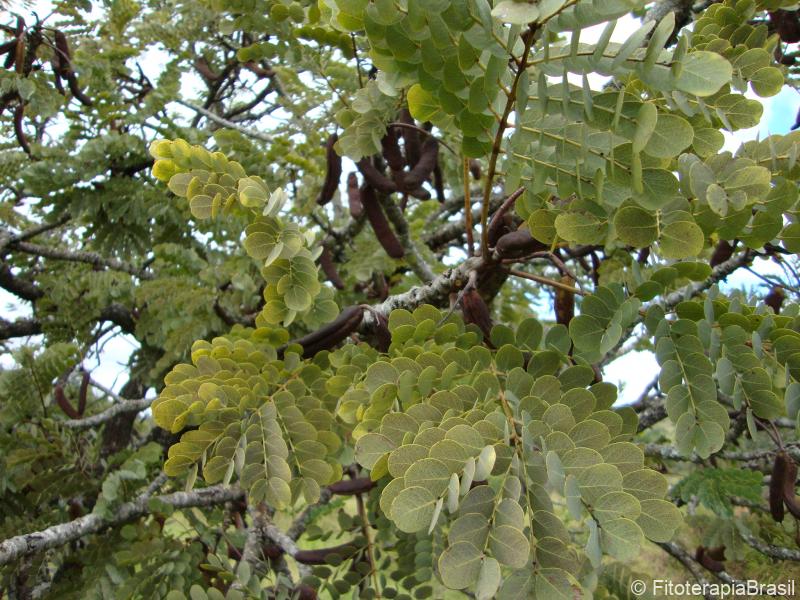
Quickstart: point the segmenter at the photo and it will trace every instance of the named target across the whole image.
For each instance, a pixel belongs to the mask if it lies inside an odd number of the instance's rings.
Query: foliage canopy
[[[222,598],[626,598],[641,555],[675,557],[669,568],[704,582],[784,578],[799,559],[800,501],[795,495],[800,374],[798,132],[773,135],[725,151],[725,135],[760,124],[764,99],[795,85],[800,18],[789,0],[726,0],[695,5],[684,0],[139,0],[53,2],[49,15],[6,16],[0,89],[0,285],[28,315],[0,321],[5,365],[0,372],[0,597],[217,599]],[[633,405],[619,405],[617,386],[602,379],[609,363],[634,351],[654,354],[659,372]],[[90,367],[108,360],[102,345],[119,334],[134,342],[123,387],[107,389]],[[770,286],[767,296],[719,284],[739,270],[750,270]]]

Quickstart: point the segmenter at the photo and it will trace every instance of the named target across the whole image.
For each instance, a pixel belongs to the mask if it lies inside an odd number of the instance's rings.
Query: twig
[[[795,550],[788,548],[776,546],[758,540],[755,536],[748,532],[740,530],[739,533],[743,540],[754,549],[771,558],[782,560],[788,560],[800,562],[800,551]]]
[[[272,137],[265,134],[242,126],[234,122],[219,116],[205,108],[177,98],[175,102],[190,109],[222,126],[239,132],[248,137],[269,143],[274,141]]]
[[[512,275],[540,283],[552,287],[564,290],[582,296],[587,294],[587,292],[561,282],[525,272],[513,269],[509,269],[508,272]]]
[[[667,542],[657,544],[669,554],[683,564],[696,580],[702,585],[704,589],[709,589],[709,583],[703,574],[701,567],[693,558],[689,553],[674,542]],[[708,592],[703,596],[708,600],[716,600],[714,596]]]
[[[149,280],[154,278],[153,274],[118,259],[104,257],[94,252],[84,251],[75,251],[54,247],[35,244],[22,241],[16,242],[8,241],[7,248],[33,255],[58,260],[86,263],[98,268],[105,268],[130,274],[144,280]]]

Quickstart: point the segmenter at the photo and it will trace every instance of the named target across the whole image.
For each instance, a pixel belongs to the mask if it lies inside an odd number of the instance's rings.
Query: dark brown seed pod
[[[375,233],[377,238],[389,256],[396,259],[404,257],[404,250],[391,227],[375,194],[375,190],[369,186],[363,186],[361,189],[361,197],[366,215]]]
[[[476,159],[469,159],[469,170],[473,178],[473,179],[477,181],[481,179],[482,171],[480,162]]]
[[[71,54],[67,38],[59,29],[54,34],[55,47],[56,53],[59,58],[59,64],[62,69],[66,70],[70,68],[71,58]]]
[[[493,325],[489,309],[479,292],[473,288],[464,293],[461,301],[463,317],[465,322],[475,324],[483,333],[485,342],[489,342],[491,331]]]
[[[544,251],[548,249],[546,245],[532,237],[528,229],[519,229],[518,230],[508,233],[500,237],[495,245],[495,249],[501,258],[516,258],[539,251]]]
[[[331,253],[327,246],[323,246],[323,249],[318,260],[321,267],[328,280],[338,289],[344,289],[344,283],[338,273]]]
[[[776,456],[773,465],[769,487],[769,499],[770,513],[773,519],[777,522],[782,522],[784,517],[784,482],[787,469],[787,457],[784,453],[780,452]]]
[[[706,554],[715,560],[723,562],[726,560],[725,553],[726,547],[723,545],[715,547],[706,549]]]
[[[300,344],[303,348],[303,358],[310,358],[316,355],[319,351],[332,348],[345,339],[352,333],[356,331],[363,318],[363,308],[356,305],[344,308],[337,318],[315,331],[291,342],[293,344]]]
[[[359,170],[367,183],[373,188],[381,193],[390,194],[396,192],[397,188],[394,182],[389,179],[376,168],[369,157],[364,157],[356,163]]]
[[[716,246],[710,260],[710,265],[712,268],[728,260],[732,256],[734,248],[727,240],[720,240]]]
[[[411,169],[416,165],[419,160],[421,152],[421,148],[420,133],[411,127],[402,127],[400,132],[404,142],[405,159],[407,166]],[[416,126],[415,121],[406,107],[400,113],[399,121],[407,125]]]
[[[79,416],[83,416],[86,406],[90,377],[88,372],[84,371],[82,375],[81,385],[79,390],[78,409]]]
[[[300,584],[294,588],[296,600],[317,600],[318,596],[317,591],[309,585],[304,584]]]
[[[405,175],[405,183],[406,189],[416,189],[429,179],[438,161],[438,143],[436,139],[431,136],[429,136],[422,145],[420,159],[412,169]]]
[[[773,309],[775,315],[780,314],[782,304],[785,299],[785,293],[782,287],[774,286],[764,299],[765,304]]]
[[[15,57],[14,62],[17,74],[24,74],[25,70],[25,57],[26,47],[25,38],[24,34],[18,38],[17,43],[15,47]]]
[[[73,419],[77,419],[81,416],[79,414],[67,399],[64,392],[62,384],[57,384],[54,389],[54,399],[56,403],[69,418]]]
[[[348,176],[347,184],[348,202],[351,216],[356,219],[360,217],[363,213],[363,208],[359,186],[358,178],[355,172],[351,172]]]
[[[800,519],[800,504],[795,493],[795,486],[798,469],[796,464],[790,456],[785,455],[786,467],[784,474],[782,489],[783,499],[786,507],[795,518]]]
[[[514,228],[513,216],[507,213],[498,218],[493,217],[489,224],[487,232],[488,242],[490,248],[496,246],[499,239],[503,236],[516,230]]]
[[[720,561],[713,558],[705,547],[699,546],[696,551],[695,558],[701,565],[710,571],[715,572],[719,572],[724,571],[724,565]]]
[[[800,42],[800,22],[797,11],[792,11],[780,9],[769,13],[770,20],[774,26],[782,42],[787,43],[795,43]]]
[[[13,39],[9,44],[11,45],[3,65],[5,69],[10,69],[13,67],[16,60],[17,53],[17,49],[18,41]]]
[[[347,479],[343,479],[328,486],[328,489],[335,495],[349,496],[367,492],[374,488],[377,484],[368,477],[361,477],[363,478]]]
[[[430,192],[426,189],[422,187],[412,190],[408,192],[410,196],[422,200],[430,200],[431,196]]]
[[[23,128],[24,105],[20,102],[15,109],[14,118],[14,130],[18,142],[23,151],[30,156],[31,154],[31,149]]]
[[[310,550],[300,550],[292,556],[297,562],[308,565],[323,565],[327,563],[326,558],[332,554],[336,554],[348,556],[354,554],[358,551],[358,547],[353,544],[346,543],[339,546],[327,548],[322,548]]]
[[[436,194],[437,199],[440,203],[444,203],[446,198],[445,197],[443,178],[442,171],[438,159],[433,171],[433,181],[434,187]]]
[[[395,127],[388,127],[386,135],[381,139],[382,150],[382,154],[392,172],[402,172],[405,165],[405,160],[400,150],[398,133]]]
[[[554,309],[557,323],[568,326],[574,316],[575,302],[574,293],[559,287],[555,291]],[[569,276],[564,275],[561,279],[561,283],[571,286],[575,285],[575,281]]]
[[[317,199],[318,205],[324,205],[331,201],[339,184],[342,172],[342,158],[335,150],[334,146],[339,136],[335,133],[328,137],[326,144],[326,163],[327,167],[325,179],[320,193]]]
[[[70,70],[67,74],[66,77],[68,84],[68,86],[73,96],[83,104],[86,106],[91,106],[92,102],[81,90],[78,83],[77,78],[74,72]]]

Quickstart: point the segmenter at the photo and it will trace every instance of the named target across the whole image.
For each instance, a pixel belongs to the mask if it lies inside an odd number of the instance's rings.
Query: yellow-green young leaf
[[[692,220],[682,220],[674,221],[663,227],[659,241],[659,250],[662,256],[666,258],[675,259],[687,258],[696,256],[702,251],[705,239],[702,231],[698,225]]]
[[[584,212],[568,212],[559,214],[555,220],[555,228],[558,236],[568,241],[580,244],[595,244],[602,243],[606,237],[607,221],[600,218],[592,214]]]
[[[459,541],[448,548],[442,553],[438,560],[439,571],[443,582],[450,589],[462,589],[472,586],[478,578],[481,568],[482,552],[472,544],[465,541]]]
[[[655,542],[667,542],[671,540],[676,530],[682,523],[682,515],[676,506],[668,501],[656,499],[641,500],[641,514],[635,519],[646,537]],[[629,518],[635,518],[632,514]]]
[[[787,250],[793,253],[800,253],[800,224],[797,223],[793,223],[786,226],[780,234],[780,238]]]
[[[641,208],[634,206],[625,206],[617,211],[614,220],[614,225],[616,230],[617,236],[624,244],[639,248],[648,246],[658,238],[658,225],[655,215]]]
[[[773,96],[779,93],[783,87],[784,83],[784,78],[782,73],[778,68],[771,66],[767,66],[756,71],[750,78],[750,82],[754,92],[761,97],[768,97]]]
[[[417,120],[422,121],[433,121],[440,111],[440,105],[437,99],[423,88],[420,84],[414,84],[408,91],[407,97],[410,114]]]
[[[475,589],[475,595],[478,600],[490,600],[494,598],[501,582],[501,572],[500,565],[497,560],[491,557],[484,557],[480,569]]]
[[[623,561],[627,561],[635,558],[644,539],[641,528],[632,520],[625,518],[620,518],[604,522],[601,528],[601,543],[604,550],[619,560]]]
[[[528,217],[528,225],[531,235],[539,241],[551,245],[557,236],[555,223],[557,215],[554,211],[550,211],[545,209],[537,209]]]
[[[392,503],[391,512],[392,517],[400,530],[407,533],[413,533],[426,529],[429,525],[434,514],[437,498],[426,488],[415,486],[405,488],[397,495]]]
[[[672,158],[678,155],[693,142],[694,130],[688,121],[681,116],[662,113],[658,115],[658,121],[644,149],[645,154],[659,158]]]

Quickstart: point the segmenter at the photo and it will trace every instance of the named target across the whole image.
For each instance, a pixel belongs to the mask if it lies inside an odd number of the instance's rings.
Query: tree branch
[[[150,514],[148,503],[149,498],[143,495],[133,501],[122,504],[111,517],[105,518],[95,514],[90,514],[72,521],[50,527],[42,531],[29,533],[10,538],[0,543],[0,567],[22,557],[46,550],[59,547],[90,534],[94,534]],[[239,499],[244,496],[244,492],[237,487],[214,486],[189,492],[176,492],[155,497],[159,503],[167,504],[177,509],[215,505]]]
[[[82,251],[73,251],[54,247],[46,246],[21,241],[17,242],[9,242],[6,246],[10,249],[37,256],[72,262],[81,262],[89,264],[97,268],[105,268],[128,273],[142,279],[153,279],[154,275],[130,264],[117,259],[104,257],[94,252]]]
[[[21,318],[14,321],[10,321],[0,318],[0,340],[6,340],[11,338],[26,337],[42,333],[40,324],[38,320],[27,318]]]
[[[248,137],[269,143],[274,141],[272,137],[262,133],[242,126],[216,114],[207,109],[189,102],[179,99],[174,99],[175,102],[190,109],[224,127],[230,129],[237,131]]]
[[[120,414],[127,413],[138,412],[149,408],[154,399],[150,398],[141,398],[143,399],[124,400],[113,405],[104,411],[95,415],[80,419],[72,419],[61,422],[62,426],[72,429],[84,429],[103,424]]]
[[[740,535],[745,542],[753,548],[766,556],[780,560],[788,560],[800,562],[800,551],[795,550],[788,548],[771,545],[763,542],[759,540],[750,533],[740,530]]]

